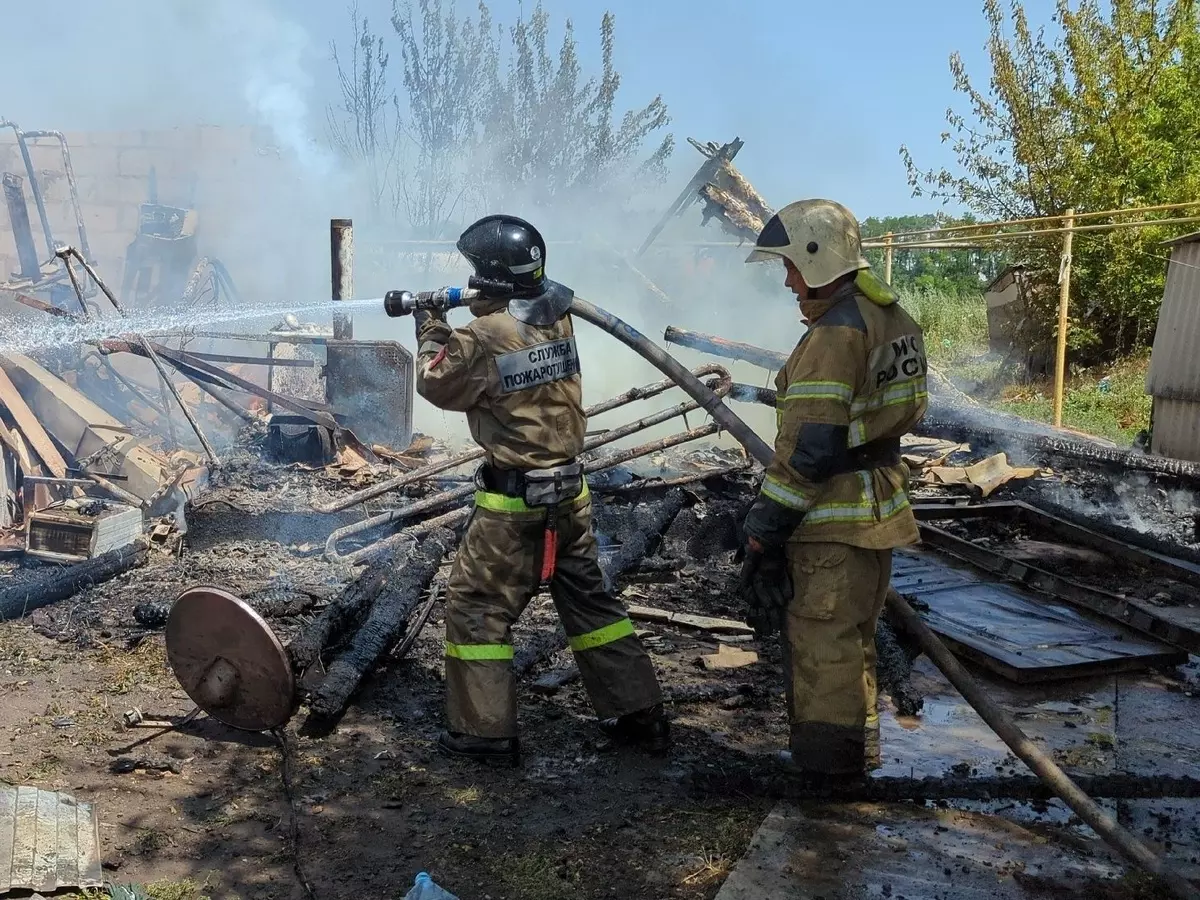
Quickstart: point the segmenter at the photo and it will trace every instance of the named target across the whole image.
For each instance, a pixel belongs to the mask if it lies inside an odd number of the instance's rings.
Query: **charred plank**
[[[106,581],[145,563],[148,557],[148,547],[144,544],[133,544],[85,561],[54,570],[42,578],[0,589],[0,620],[19,618],[34,610],[68,598],[87,588]]]
[[[363,680],[390,651],[405,627],[407,620],[429,589],[445,556],[457,543],[457,538],[448,531],[438,530],[427,536],[409,557],[404,565],[387,577],[383,591],[372,607],[365,621],[355,634],[346,650],[331,665],[326,679],[313,695],[311,706],[314,717],[327,722],[341,716]]]

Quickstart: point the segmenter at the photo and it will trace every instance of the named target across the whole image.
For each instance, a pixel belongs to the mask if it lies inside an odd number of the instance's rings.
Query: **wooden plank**
[[[754,634],[753,629],[743,622],[684,613],[678,613],[657,608],[638,606],[628,606],[630,619],[685,626],[715,633],[744,634]]]
[[[928,552],[906,550],[895,553],[893,585],[900,592],[914,596],[931,607],[922,614],[927,623],[959,653],[1016,682],[1031,682],[1179,663],[1187,654],[1154,640],[1138,636],[1122,625],[1094,620],[1064,604],[1045,601],[1015,585],[996,583],[979,573]]]
[[[53,442],[4,370],[0,367],[0,400],[8,409],[18,428],[44,464],[55,477],[65,478],[67,474],[67,464],[55,446]]]

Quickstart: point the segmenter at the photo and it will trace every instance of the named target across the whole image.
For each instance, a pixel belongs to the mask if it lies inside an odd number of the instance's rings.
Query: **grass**
[[[1001,361],[988,353],[986,307],[982,296],[911,292],[902,292],[902,303],[923,328],[929,360],[977,400],[1009,413],[1045,423],[1053,422],[1053,382],[1049,380],[1021,383],[1001,369]],[[1063,405],[1063,426],[1103,438],[1128,447],[1140,431],[1148,428],[1152,400],[1143,389],[1150,355],[1144,351],[1107,366],[1069,370]]]

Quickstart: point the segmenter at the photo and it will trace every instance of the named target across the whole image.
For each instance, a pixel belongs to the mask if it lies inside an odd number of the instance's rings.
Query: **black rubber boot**
[[[800,768],[795,764],[790,749],[778,752],[778,759],[790,776],[801,790],[823,795],[858,794],[864,790],[869,777],[866,771],[857,772],[830,773]]]
[[[441,732],[437,742],[439,752],[449,756],[472,759],[488,763],[517,766],[520,760],[518,738],[486,738],[450,732]]]
[[[612,741],[621,743],[639,745],[652,754],[665,754],[670,746],[669,723],[661,703],[653,707],[613,719],[603,720],[599,723],[600,730]]]

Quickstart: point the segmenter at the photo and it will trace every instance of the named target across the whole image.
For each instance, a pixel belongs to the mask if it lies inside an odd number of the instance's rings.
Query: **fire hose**
[[[338,552],[337,545],[349,537],[423,513],[430,512],[472,496],[476,489],[473,483],[465,486],[440,493],[412,504],[375,515],[333,531],[326,542],[325,556],[332,561],[346,561],[347,557]],[[694,401],[677,405],[617,428],[607,430],[584,442],[583,453],[622,439],[649,428],[697,410],[702,404]],[[714,374],[714,388],[709,388],[696,379],[701,386],[719,401],[729,391],[732,380],[728,372],[718,366],[709,366],[697,371]],[[610,402],[607,408],[611,409],[638,398],[627,395],[622,402]],[[661,393],[657,384],[640,390]],[[426,470],[434,467],[427,467],[412,475],[433,473]],[[463,461],[460,456],[456,464],[461,465]],[[653,396],[643,393],[638,397]],[[685,369],[690,377],[697,378]],[[672,384],[661,389],[667,390]]]
[[[889,591],[888,605],[899,621],[918,641],[922,649],[979,715],[1018,757],[1070,808],[1105,841],[1127,859],[1161,880],[1176,898],[1196,897],[1196,889],[1142,841],[1122,826],[1085,794],[1051,758],[1031,741],[1007,712],[994,702],[906,601],[896,591]],[[615,316],[576,297],[570,312],[601,328],[628,346],[665,374],[674,379],[764,467],[770,464],[774,452],[740,418],[677,361],[656,345]]]

